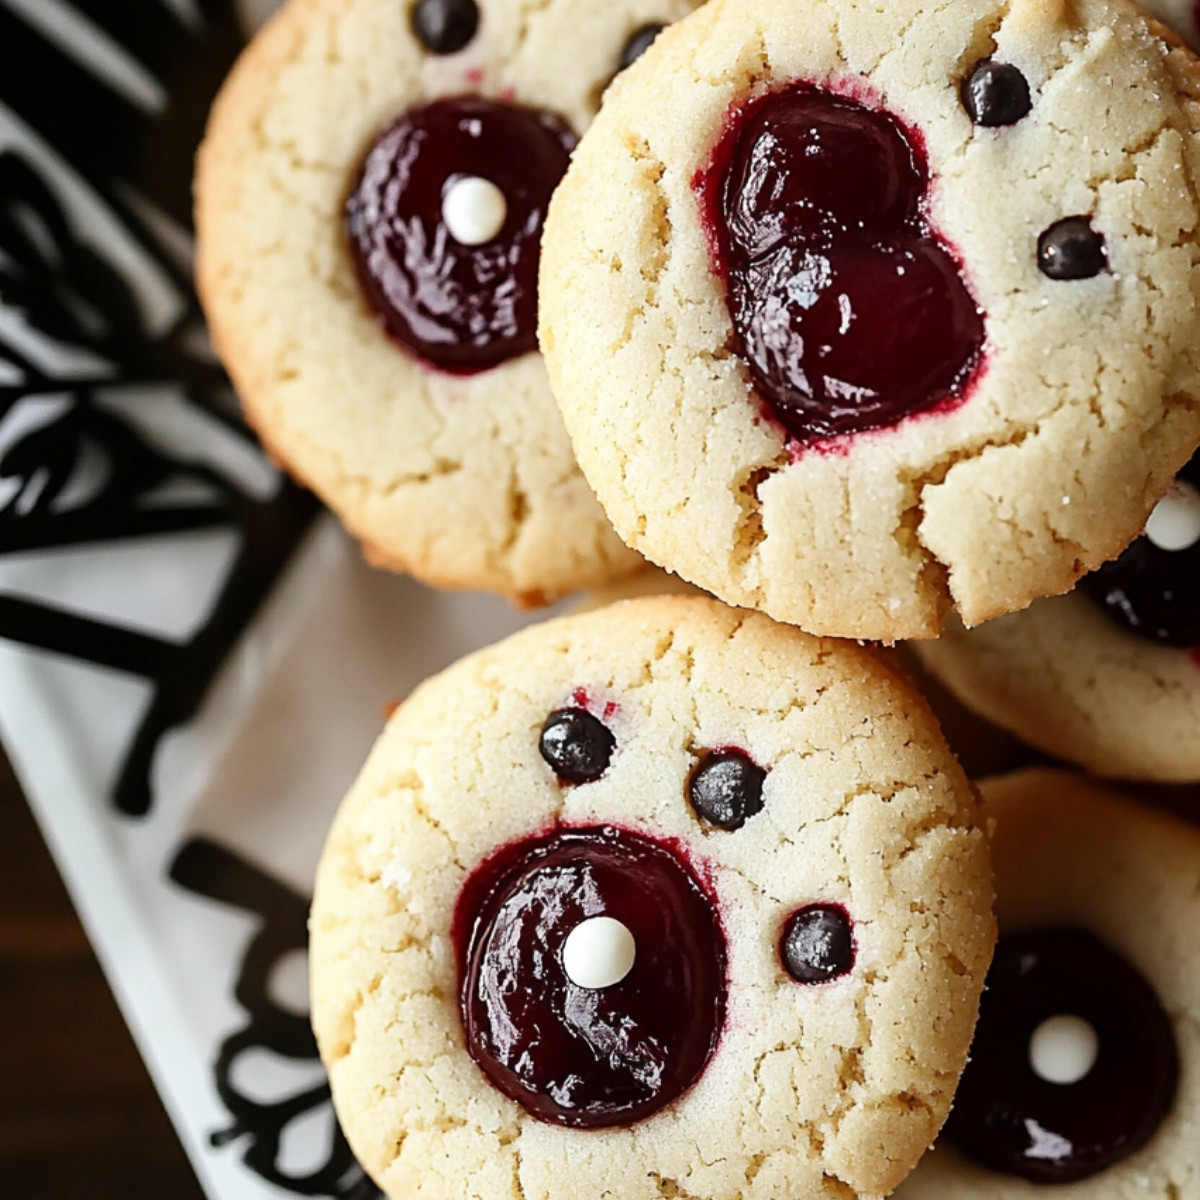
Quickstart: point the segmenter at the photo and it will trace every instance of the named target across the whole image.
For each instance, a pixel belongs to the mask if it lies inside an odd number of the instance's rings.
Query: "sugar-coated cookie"
[[[1197,61],[1125,0],[968,0],[934,7],[918,0],[864,6],[848,0],[714,0],[670,29],[611,89],[552,203],[543,244],[540,335],[554,387],[583,468],[618,531],[643,554],[723,598],[819,633],[885,639],[934,636],[952,605],[970,626],[1058,592],[1129,543],[1200,438],[1200,239]]]
[[[1150,14],[1172,29],[1194,50],[1200,45],[1200,27],[1197,23],[1197,7],[1194,0],[1143,0],[1142,7]]]
[[[1080,1200],[1191,1200],[1200,1194],[1200,891],[1200,830],[1173,817],[1138,805],[1086,779],[1065,772],[1037,770],[983,782],[984,812],[996,822],[993,840],[1000,936],[968,1065],[951,1116],[936,1147],[896,1195],[898,1200],[1023,1200],[1067,1196]]]
[[[922,661],[967,707],[1040,749],[1101,775],[1167,782],[1200,781],[1200,461],[1192,461],[1179,473],[1175,484],[1154,509],[1144,532],[1118,558],[1085,577],[1069,595],[1038,601],[1028,609],[968,631],[951,621],[940,640],[913,644]]]
[[[883,1196],[907,1174],[942,1123],[963,1062],[994,937],[988,859],[972,792],[916,692],[859,647],[816,638],[702,597],[644,597],[530,628],[426,681],[395,713],[335,820],[318,873],[310,931],[314,1025],[344,1129],[362,1163],[391,1197],[645,1199],[692,1196],[715,1200]]]
[[[483,588],[534,604],[615,577],[641,561],[614,534],[577,467],[536,350],[536,271],[541,226],[548,197],[611,77],[667,23],[693,6],[686,0],[292,0],[245,51],[216,103],[197,165],[198,282],[216,344],[251,421],[272,453],[333,508],[375,561],[444,586]]]

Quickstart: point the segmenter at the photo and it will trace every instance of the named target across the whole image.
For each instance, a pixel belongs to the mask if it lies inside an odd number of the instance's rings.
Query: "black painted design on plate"
[[[153,443],[105,397],[145,386],[144,409],[159,402],[162,384],[221,428],[221,436],[251,444],[222,370],[198,346],[204,330],[188,267],[161,236],[163,223],[189,229],[192,160],[212,97],[241,43],[233,9],[227,0],[199,0],[200,24],[189,28],[164,3],[79,0],[71,7],[132,57],[167,99],[161,111],[146,111],[0,5],[0,103],[59,156],[110,220],[118,222],[176,293],[179,311],[166,330],[154,328],[140,308],[134,280],[78,229],[64,186],[15,145],[0,151],[0,305],[88,366],[49,370],[13,331],[0,326],[0,422],[31,403],[52,398],[58,407],[50,419],[30,424],[0,455],[0,554],[42,552],[224,527],[240,535],[236,558],[202,627],[184,641],[174,641],[12,594],[0,594],[0,637],[137,676],[151,684],[153,698],[124,757],[111,800],[118,812],[137,817],[150,810],[150,767],[161,736],[195,715],[224,658],[243,632],[318,509],[311,496],[285,481],[268,500],[253,496],[233,478],[186,452]],[[160,497],[164,487],[184,483],[201,499],[171,502]],[[98,482],[82,496],[75,478],[87,459]]]
[[[245,948],[234,991],[235,1000],[250,1014],[248,1023],[222,1041],[215,1065],[216,1086],[221,1100],[233,1117],[232,1125],[210,1135],[214,1147],[248,1138],[241,1158],[259,1177],[299,1195],[335,1197],[339,1200],[368,1200],[380,1194],[353,1157],[342,1133],[330,1113],[334,1133],[325,1162],[306,1174],[291,1173],[283,1161],[282,1142],[290,1124],[331,1103],[327,1081],[268,1104],[247,1097],[234,1083],[234,1069],[240,1057],[252,1051],[266,1051],[293,1061],[317,1061],[317,1049],[307,1015],[282,1008],[268,991],[272,973],[287,954],[306,949],[309,900],[225,847],[204,838],[192,838],[180,848],[169,871],[171,881],[191,892],[227,904],[260,918],[261,924]]]

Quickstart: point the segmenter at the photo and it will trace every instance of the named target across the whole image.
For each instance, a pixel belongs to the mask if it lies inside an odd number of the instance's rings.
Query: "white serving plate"
[[[491,597],[445,594],[369,569],[335,523],[273,469],[235,419],[236,406],[209,350],[190,285],[190,159],[213,91],[247,32],[274,5],[268,0],[235,7],[226,0],[146,0],[102,7],[83,0],[0,0],[0,733],[117,997],[207,1194],[215,1200],[308,1195],[364,1200],[376,1194],[338,1133],[308,1026],[304,919],[313,871],[327,825],[392,703],[428,674],[531,620]]]

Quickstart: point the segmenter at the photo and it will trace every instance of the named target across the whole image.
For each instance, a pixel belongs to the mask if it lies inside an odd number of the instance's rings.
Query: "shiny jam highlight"
[[[933,231],[926,214],[930,177],[921,144],[892,114],[806,84],[795,84],[755,98],[732,110],[708,164],[692,179],[715,268],[725,283],[737,351],[747,362],[757,390],[773,416],[799,445],[895,425],[915,414],[950,408],[962,400],[983,357],[984,319],[965,284],[952,249]]]
[[[494,1085],[539,1120],[567,1126],[593,1128],[628,1125],[654,1114],[686,1091],[701,1074],[715,1050],[724,1021],[726,996],[726,948],[713,899],[674,849],[628,830],[604,826],[560,829],[508,845],[478,866],[464,887],[456,909],[454,934],[459,966],[461,1015],[469,1052]],[[563,964],[563,948],[572,931],[597,915],[620,921],[632,934],[637,951],[629,974],[610,986],[591,988],[574,983]]]

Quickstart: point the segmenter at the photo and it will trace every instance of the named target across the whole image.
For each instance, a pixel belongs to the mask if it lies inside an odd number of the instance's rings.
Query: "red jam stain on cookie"
[[[1092,1176],[1136,1151],[1150,1140],[1173,1104],[1179,1077],[1178,1053],[1169,1020],[1150,986],[1132,966],[1089,932],[1079,929],[1053,929],[1002,936],[987,979],[972,1050],[945,1129],[946,1137],[971,1158],[990,1169],[1040,1183],[1067,1183]]]
[[[388,335],[422,362],[447,373],[470,374],[493,368],[512,358],[536,350],[537,278],[542,228],[549,199],[565,171],[576,136],[563,119],[549,112],[465,96],[437,101],[409,111],[387,128],[370,148],[346,205],[347,230],[361,288]]]
[[[684,1093],[697,1080],[716,1049],[726,1015],[726,947],[714,900],[674,848],[627,830],[602,826],[558,829],[508,845],[483,862],[468,879],[455,912],[454,935],[460,974],[460,1009],[469,1052],[495,1086],[541,1121],[591,1129],[632,1123],[654,1114]]]
[[[749,365],[757,389],[772,414],[801,448],[827,439],[895,425],[914,414],[948,410],[962,402],[983,361],[984,319],[966,286],[952,250],[934,231],[925,212],[930,180],[921,140],[888,112],[806,84],[795,84],[753,99],[732,110],[710,160],[693,180],[716,269],[725,282],[738,351]]]
[[[1154,509],[1143,533],[1119,557],[1081,579],[1079,589],[1121,628],[1148,640],[1173,647],[1200,649],[1200,456],[1196,456],[1181,470],[1173,487]]]

